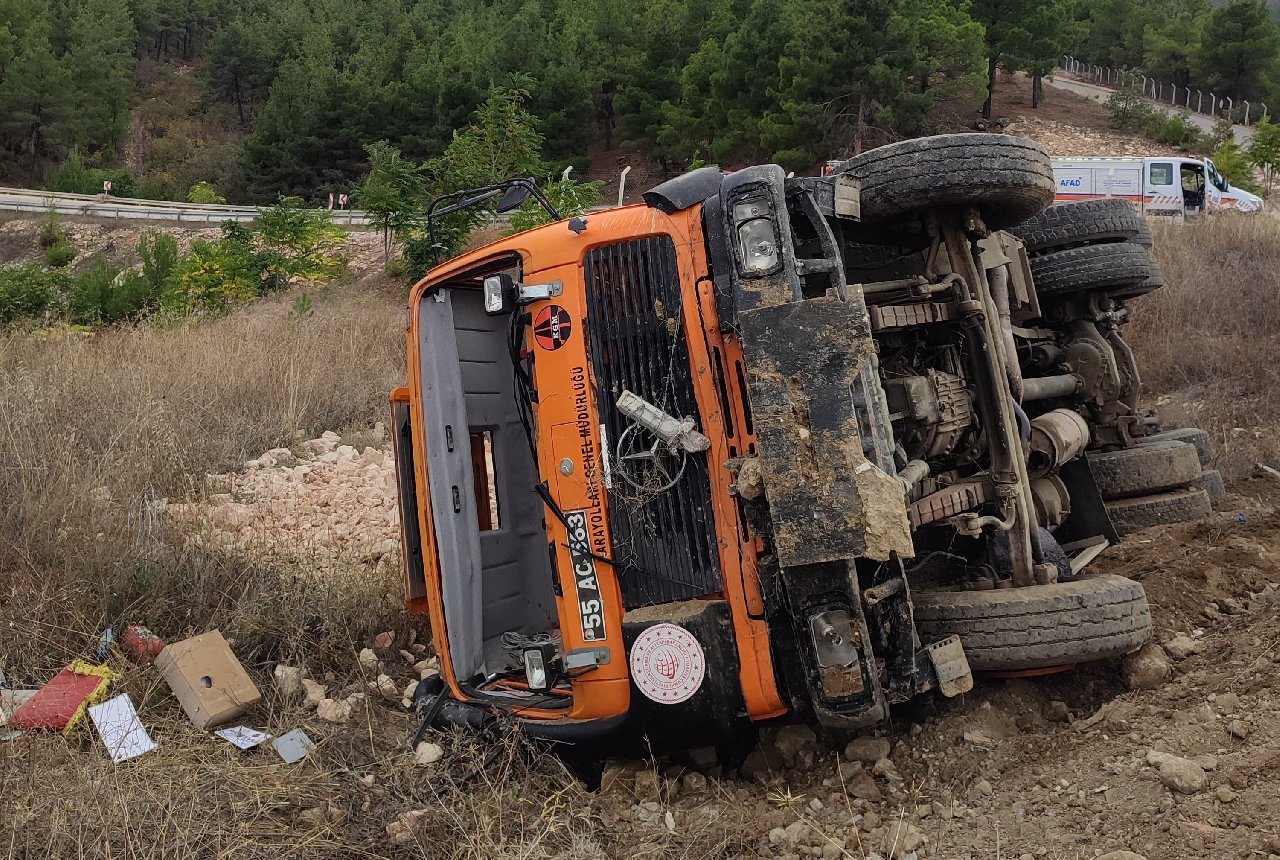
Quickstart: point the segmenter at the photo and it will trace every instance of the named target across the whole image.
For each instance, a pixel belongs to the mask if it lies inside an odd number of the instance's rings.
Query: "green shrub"
[[[93,325],[114,321],[111,312],[113,293],[113,283],[119,274],[119,270],[104,258],[96,258],[72,283],[68,300],[68,310],[71,323],[79,325]]]
[[[583,214],[600,203],[603,181],[577,182],[571,179],[549,181],[543,185],[543,192],[563,219]],[[550,216],[536,200],[530,198],[510,216],[511,232],[521,232],[550,222]]]
[[[1220,173],[1234,186],[1261,195],[1264,190],[1257,182],[1254,173],[1254,166],[1248,154],[1233,138],[1224,142],[1212,152],[1211,158]]]
[[[85,163],[79,148],[73,148],[70,153],[66,162],[58,167],[48,185],[49,190],[61,193],[95,193],[84,189],[92,187],[93,181],[93,172]]]
[[[434,237],[429,236],[424,228],[405,237],[403,254],[409,279],[416,282],[433,266],[461,253],[471,235],[482,222],[480,215],[476,210],[465,210],[435,220]]]
[[[1112,125],[1120,129],[1144,133],[1160,120],[1163,114],[1149,103],[1135,85],[1128,85],[1114,92],[1104,104],[1110,116]]]
[[[104,180],[112,182],[111,195],[119,197],[135,197],[137,190],[137,181],[130,171],[120,168],[109,169],[90,167],[84,160],[78,149],[73,149],[65,162],[57,168],[48,185],[49,190],[61,193],[68,193],[92,195],[102,193]]]
[[[388,275],[398,278],[404,277],[408,271],[408,264],[403,256],[397,256],[390,259],[385,266],[385,270]]]
[[[60,241],[65,241],[65,234],[62,229],[59,215],[54,207],[50,206],[45,215],[41,220],[38,229],[38,238],[39,246],[43,249],[47,249]]]
[[[191,187],[187,195],[187,202],[194,204],[223,204],[227,202],[226,198],[217,192],[213,185],[206,181],[199,181]]]
[[[1180,113],[1158,118],[1149,129],[1149,135],[1159,143],[1190,149],[1194,149],[1202,145],[1205,140],[1205,134],[1187,119],[1186,115]]]
[[[331,215],[326,209],[305,209],[298,198],[284,198],[277,205],[264,209],[255,222],[267,269],[266,290],[281,288],[292,282],[309,283],[337,276],[345,267],[345,260],[339,252],[346,240],[346,232],[332,223]]]
[[[7,324],[24,319],[42,316],[56,304],[58,297],[56,273],[45,272],[38,265],[28,265],[0,268],[0,324]]]
[[[141,276],[147,283],[151,294],[158,299],[170,286],[179,263],[177,240],[171,235],[157,231],[145,231],[140,237],[136,249],[141,262]]]
[[[46,261],[49,266],[55,268],[60,268],[69,264],[76,256],[76,249],[65,237],[61,237],[45,250]]]
[[[236,306],[250,302],[264,292],[264,280],[268,277],[266,260],[255,250],[252,231],[236,222],[224,222],[222,237],[215,241],[198,240],[192,243],[191,251],[177,266],[172,283],[162,299],[162,306],[176,312],[188,314],[198,312],[222,314]]]

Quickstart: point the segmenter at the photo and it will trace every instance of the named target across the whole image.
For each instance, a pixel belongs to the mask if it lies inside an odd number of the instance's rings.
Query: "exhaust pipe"
[[[1072,410],[1059,408],[1040,416],[1031,422],[1030,445],[1027,462],[1028,472],[1031,478],[1042,478],[1052,473],[1059,467],[1079,455],[1087,445],[1090,437],[1088,425],[1080,415]]]

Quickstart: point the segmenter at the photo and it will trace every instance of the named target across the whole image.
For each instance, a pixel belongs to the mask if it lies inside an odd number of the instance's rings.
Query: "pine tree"
[[[22,44],[8,64],[0,84],[0,139],[7,150],[25,157],[31,167],[41,159],[56,156],[65,152],[71,137],[70,119],[73,113],[73,99],[70,74],[54,55],[49,41],[47,21],[37,18],[24,34]]]
[[[68,35],[68,48],[65,60],[74,92],[75,140],[91,150],[113,144],[126,127],[131,94],[135,47],[137,40],[135,25],[126,0],[86,0],[72,19]]]
[[[1267,73],[1275,68],[1280,50],[1280,27],[1271,20],[1265,3],[1260,0],[1232,0],[1228,4],[1213,10],[1209,17],[1200,48],[1193,61],[1197,79],[1219,96],[1237,99],[1257,98],[1267,84]]]

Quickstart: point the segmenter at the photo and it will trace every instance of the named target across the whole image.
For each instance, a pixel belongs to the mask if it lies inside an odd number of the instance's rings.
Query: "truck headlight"
[[[504,273],[487,277],[483,281],[483,300],[485,312],[490,315],[496,315],[505,312],[509,307],[511,298],[514,291],[514,281],[510,275]]]
[[[523,658],[526,680],[529,690],[537,692],[544,692],[550,689],[557,680],[554,663],[555,658],[554,645],[547,644],[523,650]]]
[[[744,275],[763,274],[776,268],[780,261],[779,240],[770,205],[762,196],[742,199],[733,205],[733,216],[737,234],[742,271]]]

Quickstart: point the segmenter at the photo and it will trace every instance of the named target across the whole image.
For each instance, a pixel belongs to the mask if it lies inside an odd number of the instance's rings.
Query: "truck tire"
[[[839,171],[852,173],[861,180],[861,211],[863,223],[897,218],[931,208],[949,206],[977,206],[990,229],[1001,229],[1022,222],[1044,209],[1053,199],[1055,186],[1050,160],[1043,146],[1029,139],[1000,134],[964,133],[911,139],[873,149],[844,163]]]
[[[1144,248],[1130,243],[1122,242],[1079,247],[1045,254],[1032,258],[1030,262],[1033,279],[1038,295],[1042,298],[1096,291],[1110,292],[1140,284],[1150,278],[1153,266]]]
[[[1054,205],[1009,231],[1022,240],[1030,255],[1083,245],[1130,241],[1137,237],[1143,228],[1151,235],[1144,218],[1133,205],[1123,199],[1112,198]]]
[[[1200,478],[1192,482],[1191,486],[1203,489],[1211,500],[1222,498],[1226,493],[1224,478],[1220,470],[1206,470],[1201,473]]]
[[[1159,525],[1200,520],[1212,514],[1212,506],[1205,490],[1196,486],[1159,494],[1105,502],[1106,510],[1118,534],[1122,537],[1132,534],[1142,529]]]
[[[1162,440],[1106,452],[1088,452],[1086,456],[1103,499],[1112,500],[1148,495],[1186,486],[1200,477],[1202,467],[1195,448],[1191,445],[1177,440]]]
[[[1160,268],[1154,260],[1150,260],[1151,274],[1145,281],[1129,287],[1124,287],[1116,290],[1108,291],[1108,295],[1115,299],[1133,299],[1147,294],[1165,286]]]
[[[1141,584],[1123,577],[1103,574],[1083,576],[1074,581],[1028,587],[958,592],[914,591],[914,622],[923,641],[929,643],[958,635],[973,670],[1012,670],[1044,668],[1117,657],[1136,650],[1152,638],[1150,610]]]
[[[1199,459],[1202,466],[1210,466],[1216,458],[1216,452],[1209,433],[1199,428],[1177,428],[1166,430],[1143,437],[1139,444],[1147,444],[1151,442],[1168,441],[1177,441],[1192,445],[1196,450]]]
[[[1143,217],[1139,232],[1133,237],[1127,240],[1129,243],[1138,245],[1149,249],[1153,244],[1153,237],[1149,222]]]

